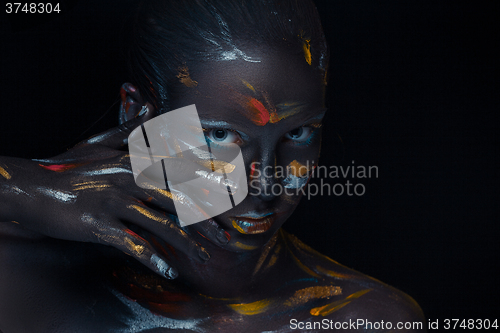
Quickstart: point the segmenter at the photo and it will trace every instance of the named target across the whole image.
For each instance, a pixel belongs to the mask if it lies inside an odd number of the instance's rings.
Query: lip
[[[239,232],[243,234],[258,234],[263,233],[269,230],[273,224],[278,214],[273,213],[269,213],[263,214],[255,212],[250,212],[242,215],[232,217],[232,224],[235,229]]]

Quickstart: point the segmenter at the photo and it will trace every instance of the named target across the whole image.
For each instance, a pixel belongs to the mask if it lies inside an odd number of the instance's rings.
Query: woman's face
[[[228,61],[211,61],[184,67],[180,71],[178,77],[182,86],[172,105],[172,110],[195,103],[205,135],[216,149],[230,143],[239,145],[245,162],[249,193],[245,200],[231,210],[215,217],[216,221],[231,234],[231,250],[238,251],[252,250],[265,245],[291,214],[299,202],[313,167],[318,161],[321,138],[321,122],[326,110],[324,106],[324,80],[319,71],[310,66],[303,55],[261,52],[257,62],[251,62],[240,59]]]

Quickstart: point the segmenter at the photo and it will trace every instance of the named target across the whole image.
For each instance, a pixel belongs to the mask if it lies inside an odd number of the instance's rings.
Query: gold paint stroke
[[[137,255],[141,255],[144,251],[145,250],[144,246],[140,245],[136,245],[131,239],[127,238],[125,238],[126,247],[132,252],[136,253]]]
[[[91,182],[86,182],[73,184],[75,192],[76,191],[80,191],[90,189],[94,189],[98,191],[100,191],[104,189],[104,188],[108,188],[112,186],[110,184],[106,184],[102,182],[96,181],[89,181]]]
[[[268,243],[265,248],[260,257],[256,265],[253,273],[252,276],[255,276],[257,272],[258,272],[271,251],[274,247],[276,243],[278,235],[276,233]],[[234,225],[234,220],[233,222],[233,227]]]
[[[307,174],[309,172],[309,168],[296,160],[295,160],[291,162],[288,167],[290,171],[295,177],[299,177],[300,178]]]
[[[259,314],[266,311],[269,307],[271,304],[271,300],[265,299],[263,300],[257,301],[252,303],[240,304],[228,304],[228,306],[234,310],[236,312],[243,315],[254,315]]]
[[[316,266],[316,267],[315,271],[321,274],[323,274],[329,277],[335,278],[338,279],[345,280],[354,278],[354,276],[352,275],[335,272],[331,270],[326,269],[320,266]]]
[[[358,298],[371,291],[373,289],[365,289],[354,293],[350,295],[343,300],[336,301],[321,307],[317,307],[310,310],[310,314],[314,316],[326,316],[342,308],[348,304],[353,300]]]
[[[159,217],[152,214],[144,208],[136,205],[128,205],[127,208],[136,210],[138,212],[142,215],[148,217],[148,218],[161,223],[163,224],[167,224],[169,221],[168,219]]]
[[[198,84],[198,82],[193,80],[190,76],[189,69],[187,66],[182,66],[184,67],[180,67],[179,70],[178,75],[176,76],[182,84],[183,84],[187,87],[192,88],[197,86]]]
[[[0,175],[1,175],[8,180],[11,179],[11,175],[3,168],[0,165]]]
[[[257,249],[257,246],[253,246],[245,244],[239,242],[235,242],[235,246],[241,249],[246,250],[253,250]]]
[[[312,64],[312,59],[311,50],[310,39],[304,39],[303,42],[303,49],[305,58],[307,63],[310,65]]]
[[[222,174],[225,172],[226,174],[230,174],[231,173],[235,170],[236,166],[230,163],[224,161],[214,160],[211,161],[207,160],[200,160],[196,161],[196,163],[212,171]]]
[[[254,87],[248,82],[243,79],[240,79],[245,86],[249,89],[255,93],[256,91]]]
[[[280,231],[284,240],[289,253],[292,257],[296,263],[299,268],[300,268],[308,274],[312,276],[317,277],[319,278],[320,276],[305,265],[296,257],[290,248],[286,239],[286,237],[283,230],[281,228]],[[293,242],[293,238],[290,237],[292,240]]]
[[[296,307],[306,303],[312,300],[326,298],[333,296],[341,295],[342,291],[341,287],[335,286],[329,285],[331,286],[317,286],[305,288],[300,290],[296,291],[294,295],[286,301],[284,303],[285,306]]]

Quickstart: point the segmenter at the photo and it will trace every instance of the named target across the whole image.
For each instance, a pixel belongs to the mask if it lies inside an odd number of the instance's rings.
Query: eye
[[[221,128],[217,129],[211,129],[207,130],[205,135],[209,140],[218,144],[224,144],[237,143],[241,140],[238,134],[230,130],[224,129],[219,129]]]
[[[297,142],[303,142],[307,140],[310,136],[312,131],[313,130],[309,127],[302,126],[291,131],[286,134],[285,135],[286,138]]]

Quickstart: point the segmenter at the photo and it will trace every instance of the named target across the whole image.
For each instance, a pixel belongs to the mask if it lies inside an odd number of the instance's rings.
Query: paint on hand
[[[89,176],[107,175],[114,174],[124,173],[128,173],[132,174],[133,173],[131,170],[120,167],[114,167],[112,168],[108,168],[92,171],[90,171],[82,173],[82,175]]]
[[[55,164],[49,165],[37,164],[46,170],[47,170],[58,172],[62,172],[73,169],[80,166],[84,164],[85,163],[77,163],[73,164]]]
[[[11,175],[2,167],[0,165],[0,175],[2,175],[5,179],[9,180],[11,179]]]
[[[73,194],[74,193],[68,192],[60,191],[43,187],[38,187],[36,190],[41,193],[45,195],[53,198],[61,202],[66,203],[72,203],[76,201],[77,195]]]
[[[324,306],[314,308],[310,310],[310,314],[314,316],[326,316],[336,311],[337,311],[347,305],[352,301],[358,298],[371,291],[373,289],[365,289],[360,291],[359,291],[350,295],[343,300],[340,300],[329,304]]]
[[[91,181],[87,182],[77,183],[73,184],[74,188],[74,191],[91,190],[101,191],[107,188],[111,187],[111,185],[103,182],[95,181]]]
[[[177,276],[177,272],[170,267],[164,260],[154,253],[151,257],[150,261],[155,265],[160,273],[166,277],[169,278],[173,279]]]

